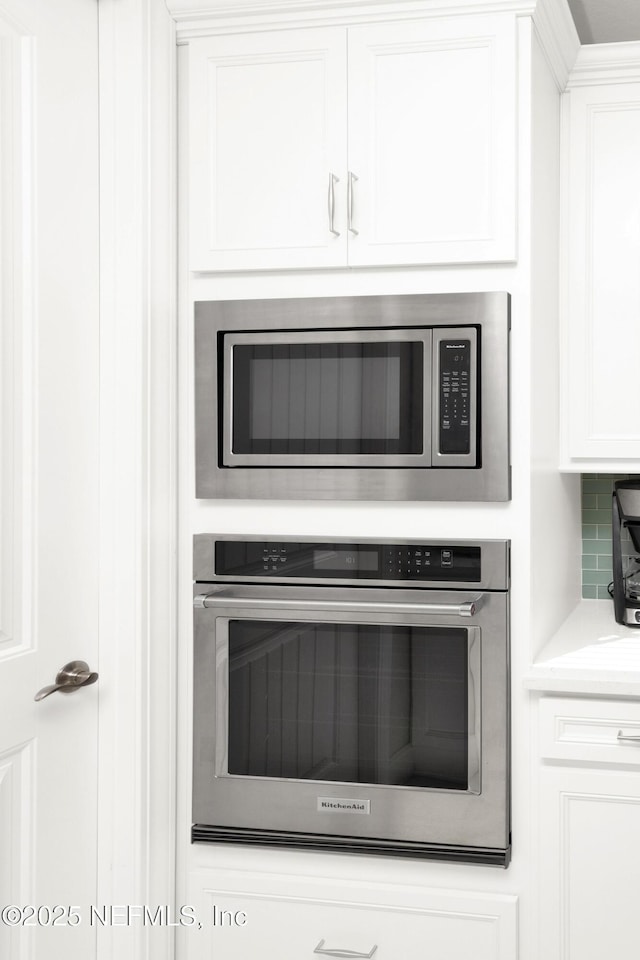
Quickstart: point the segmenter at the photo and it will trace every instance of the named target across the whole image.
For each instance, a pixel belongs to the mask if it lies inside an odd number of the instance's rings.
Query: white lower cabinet
[[[517,960],[516,896],[449,891],[393,885],[381,885],[277,875],[260,875],[228,871],[200,871],[192,876],[191,903],[196,907],[200,929],[185,930],[188,960],[253,960],[261,957],[282,960],[316,960],[325,956],[398,960]]]
[[[640,885],[640,742],[618,737],[640,737],[640,704],[634,701],[543,698],[540,704],[540,725],[542,758],[538,873],[540,880],[539,957],[548,960],[637,960],[639,955],[638,896]]]

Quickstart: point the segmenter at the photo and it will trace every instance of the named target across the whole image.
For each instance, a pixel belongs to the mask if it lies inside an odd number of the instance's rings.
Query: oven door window
[[[470,765],[470,754],[477,750],[478,736],[475,703],[479,697],[478,678],[470,667],[470,646],[475,630],[445,627],[241,620],[229,620],[228,721],[228,775],[393,785],[474,791],[469,768],[477,768],[477,758]]]
[[[385,339],[344,342],[318,334],[318,342],[303,342],[235,343],[228,355],[232,367],[230,456],[340,457],[422,455],[425,451],[424,383],[428,360],[424,355],[425,338],[415,337],[414,341]]]

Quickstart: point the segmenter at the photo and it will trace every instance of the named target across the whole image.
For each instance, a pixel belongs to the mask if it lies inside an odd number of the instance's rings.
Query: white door
[[[280,31],[192,40],[189,45],[190,266],[193,271],[333,266],[346,265],[346,30],[332,28]]]
[[[510,15],[490,17],[484,15],[363,26],[349,29],[349,130],[350,210],[349,261],[350,265],[477,262],[515,259],[515,77],[515,19]]]
[[[25,957],[87,960],[96,954],[96,929],[86,912],[96,897],[97,712],[99,683],[64,694],[57,692],[37,703],[33,699],[38,689],[52,682],[65,662],[82,659],[94,669],[97,663],[98,611],[98,69],[97,0],[1,0],[0,13],[0,372],[0,956],[12,960]]]

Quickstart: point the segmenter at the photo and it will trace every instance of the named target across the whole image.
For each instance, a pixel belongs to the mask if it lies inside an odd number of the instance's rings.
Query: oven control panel
[[[410,546],[393,546],[384,548],[384,569],[385,579],[433,579],[433,572],[437,571],[439,579],[459,579],[453,573],[458,573],[460,568],[473,569],[473,556],[469,556],[469,549],[478,549],[478,562],[476,571],[479,579],[480,569],[480,548],[456,548],[449,546],[419,545]]]
[[[480,546],[455,543],[353,543],[320,541],[310,542],[228,539],[215,541],[215,576],[239,579],[286,579],[299,578],[307,580],[324,579],[359,582],[367,580],[405,582],[425,581],[478,583],[481,579],[481,550]]]

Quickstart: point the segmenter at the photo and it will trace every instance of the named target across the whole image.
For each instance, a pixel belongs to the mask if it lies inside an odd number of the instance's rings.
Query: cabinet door
[[[346,136],[346,32],[342,28],[281,31],[193,40],[189,49],[190,267],[195,271],[330,266],[346,263],[346,239],[344,219]]]
[[[603,769],[579,770],[548,766],[542,772],[541,830],[539,839],[540,859],[540,956],[548,960],[638,960],[638,891],[640,887],[640,784],[637,772],[620,772]]]
[[[568,150],[565,180],[568,198],[567,227],[565,238],[568,259],[567,310],[563,344],[566,388],[563,393],[564,465],[577,464],[577,468],[610,469],[635,469],[626,461],[640,458],[640,420],[636,403],[637,363],[640,343],[640,82],[583,87],[572,90],[564,102]]]
[[[515,19],[510,16],[474,16],[366,26],[349,29],[349,167],[354,177],[351,201],[353,229],[349,236],[349,261],[352,265],[472,262],[515,260]]]

